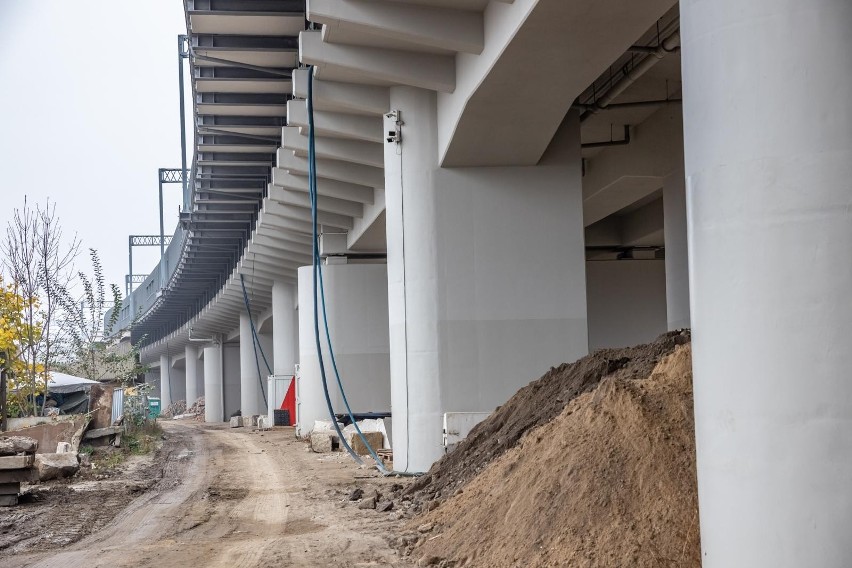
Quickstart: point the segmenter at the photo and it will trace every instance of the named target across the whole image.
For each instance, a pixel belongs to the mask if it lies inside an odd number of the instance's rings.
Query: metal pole
[[[165,284],[165,257],[164,234],[164,223],[163,200],[163,186],[162,177],[163,173],[161,168],[158,172],[159,196],[159,212],[160,234],[160,249],[161,253],[160,270],[160,289],[164,288]]]
[[[190,197],[188,193],[187,172],[187,159],[185,115],[184,76],[184,69],[183,60],[186,56],[186,52],[184,46],[187,40],[187,35],[178,35],[178,42],[179,85],[180,109],[180,123],[181,145],[181,160],[182,168],[181,173],[183,196],[183,210],[188,212],[190,209]]]
[[[6,432],[7,428],[7,364],[6,360],[7,356],[7,352],[0,352],[0,379],[0,431]]]
[[[126,295],[129,297],[132,291],[133,260],[132,258],[133,254],[132,252],[133,248],[132,242],[133,238],[131,234],[128,237],[128,281],[126,285]]]

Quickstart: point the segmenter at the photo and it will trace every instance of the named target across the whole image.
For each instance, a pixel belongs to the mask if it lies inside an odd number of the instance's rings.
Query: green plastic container
[[[159,398],[149,397],[148,400],[149,417],[153,419],[157,418],[161,412],[161,402]]]

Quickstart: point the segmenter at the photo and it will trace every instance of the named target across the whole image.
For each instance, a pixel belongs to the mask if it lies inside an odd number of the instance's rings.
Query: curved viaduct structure
[[[643,342],[668,329],[693,327],[696,418],[704,566],[846,566],[852,553],[844,536],[852,526],[852,498],[846,486],[852,472],[850,358],[845,331],[852,320],[852,272],[845,267],[852,236],[849,181],[852,152],[852,82],[841,70],[852,52],[852,6],[842,0],[681,1],[663,0],[311,0],[305,3],[255,0],[186,0],[195,105],[196,151],[192,169],[192,201],[162,265],[134,294],[133,305],[143,307],[132,334],[146,338],[142,358],[158,367],[163,401],[205,394],[208,420],[221,421],[237,410],[250,415],[279,404],[280,392],[266,392],[266,376],[298,373],[296,419],[301,434],[327,415],[318,373],[313,314],[311,215],[308,179],[308,82],[313,81],[318,208],[330,330],[347,394],[355,411],[388,413],[396,470],[423,472],[443,453],[444,415],[488,412],[550,367],[600,348]],[[331,389],[336,411],[341,412],[339,392]]]

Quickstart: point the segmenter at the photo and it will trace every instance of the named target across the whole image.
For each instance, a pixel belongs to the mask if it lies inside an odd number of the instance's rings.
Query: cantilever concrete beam
[[[330,81],[326,81],[314,78],[312,91],[315,111],[320,110],[356,114],[380,116],[389,110],[390,106],[389,97],[389,91],[387,87]],[[310,70],[305,69],[295,69],[293,73],[293,96],[297,98],[306,99],[308,95],[308,82]]]
[[[257,237],[267,237],[273,239],[284,250],[292,250],[293,252],[310,251],[312,245],[312,241],[304,242],[295,239],[295,237],[308,236],[310,239],[311,235],[298,234],[282,231],[273,226],[267,225],[257,227],[253,233],[252,238]]]
[[[367,186],[335,180],[319,178],[317,182],[317,196],[325,196],[368,204],[372,204],[374,200],[374,188]],[[272,168],[272,185],[280,186],[285,188],[307,193],[309,189],[307,176],[294,174],[280,168]]]
[[[384,167],[384,149],[381,143],[366,142],[358,140],[352,140],[319,136],[315,140],[316,157],[340,160],[375,167]],[[307,157],[308,147],[308,138],[300,133],[299,128],[293,127],[283,127],[282,132],[282,147],[291,150],[298,156]],[[376,119],[378,123],[378,131],[382,132],[381,119]],[[295,126],[306,126],[297,122]]]
[[[383,126],[381,117],[364,116],[314,110],[314,122],[316,134],[320,136],[342,137],[369,142],[379,143],[383,142]],[[288,102],[288,125],[292,127],[296,126],[306,128],[308,127],[307,101],[294,99]]]
[[[289,255],[282,256],[279,251],[265,244],[254,242],[250,244],[242,258],[242,262],[249,266],[258,266],[271,273],[276,273],[303,266],[305,262],[289,257]]]
[[[342,215],[349,217],[361,217],[363,213],[363,204],[317,195],[317,205],[318,211],[332,213]],[[270,185],[269,194],[271,199],[280,203],[310,209],[311,207],[310,196],[306,193],[288,189],[278,186]]]
[[[296,220],[276,214],[270,211],[270,208],[276,208],[281,206],[271,202],[267,202],[259,213],[259,219],[261,215],[265,218],[270,217],[275,217],[271,222],[285,230],[297,232],[305,234],[312,234],[312,228],[310,223]]]
[[[345,30],[349,35],[361,33],[390,38],[423,47],[477,54],[482,51],[484,42],[484,30],[482,13],[477,12],[374,0],[350,0],[343,2],[336,0],[309,0],[307,4],[307,18],[313,22],[324,24],[331,39],[336,30]]]
[[[317,177],[337,180],[375,188],[385,186],[384,169],[349,163],[337,160],[316,159]],[[286,150],[278,150],[278,167],[285,169],[292,173],[308,175],[308,159],[293,155],[292,151]]]
[[[311,213],[309,209],[287,205],[275,202],[270,202],[264,209],[268,214],[299,222],[304,221],[306,226],[311,227],[309,222],[304,220],[311,218]],[[352,221],[351,217],[318,211],[317,214],[317,220],[318,224],[347,230],[352,228]]]
[[[323,66],[315,69],[315,77],[322,78],[327,71],[340,71],[357,74],[361,80],[372,80],[380,84],[389,83],[416,87],[443,92],[453,92],[455,88],[455,66],[454,57],[450,55],[440,55],[370,47],[333,45],[322,42],[321,32],[313,31],[302,31],[299,37],[299,55],[302,63]]]
[[[311,259],[311,252],[310,248],[296,251],[292,250],[292,248],[271,236],[264,234],[255,234],[252,238],[253,242],[263,245],[277,252],[286,254],[286,259],[303,263],[310,263]]]

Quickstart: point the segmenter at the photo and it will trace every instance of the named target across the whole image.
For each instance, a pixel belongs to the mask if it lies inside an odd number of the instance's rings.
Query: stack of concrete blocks
[[[38,446],[38,441],[32,438],[19,436],[0,437],[0,506],[17,506],[21,482],[32,482],[38,479],[37,471],[33,466],[35,460],[34,456]]]
[[[263,430],[266,430],[270,428],[268,417],[265,415],[251,415],[249,416],[235,416],[230,418],[230,427],[235,428],[244,427]]]
[[[314,430],[310,436],[312,450],[317,453],[325,453],[339,450],[341,447],[338,436],[335,431],[320,430]],[[348,444],[357,455],[364,456],[369,455],[369,450],[360,436],[355,432],[344,432]],[[374,451],[383,448],[384,435],[380,432],[363,432],[363,435]]]

